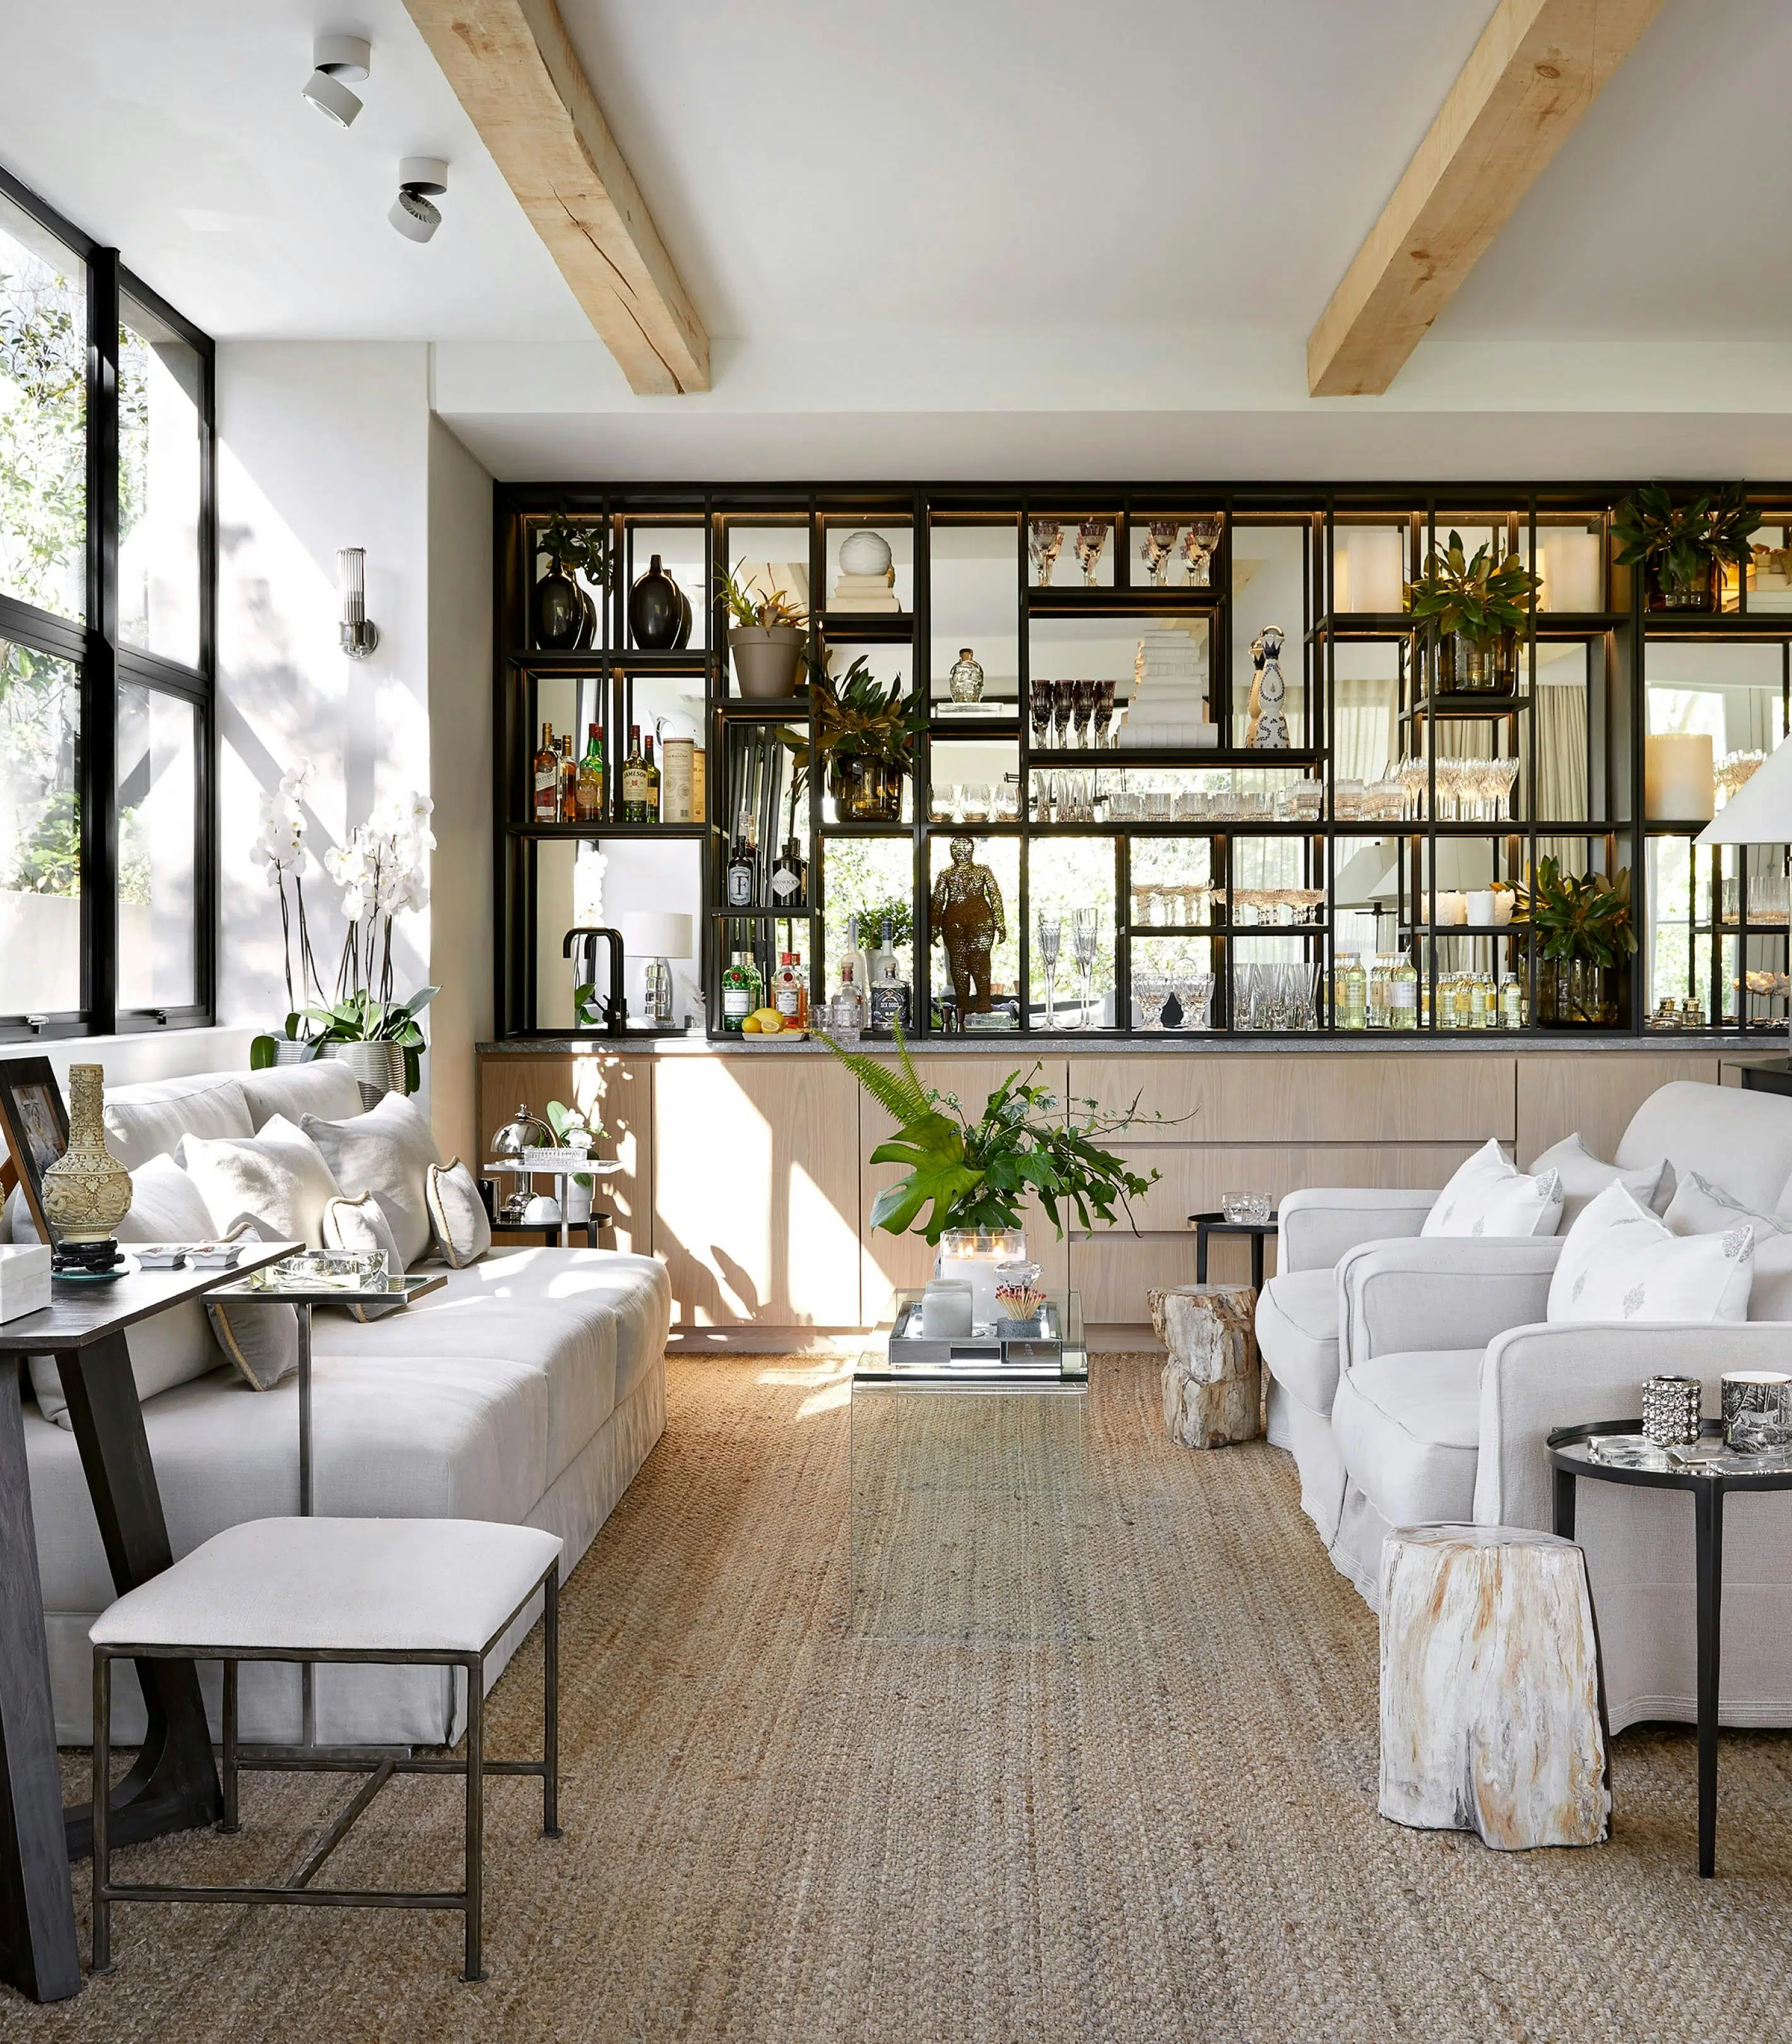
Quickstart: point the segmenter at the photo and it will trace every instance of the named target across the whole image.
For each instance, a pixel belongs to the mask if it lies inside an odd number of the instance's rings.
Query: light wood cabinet
[[[774,1053],[668,1056],[658,1062],[653,1087],[655,1178],[652,1251],[668,1265],[679,1325],[851,1328],[862,1324],[858,1088],[850,1074],[831,1059]]]
[[[1117,1143],[1113,1148],[1143,1175],[1156,1169],[1159,1180],[1131,1204],[1139,1228],[1156,1231],[1185,1229],[1190,1212],[1217,1210],[1225,1193],[1241,1191],[1266,1192],[1276,1201],[1299,1188],[1329,1185],[1386,1189],[1440,1187],[1478,1146],[1471,1143],[1428,1144],[1221,1144],[1178,1147]]]
[[[539,1116],[555,1099],[599,1115],[608,1132],[596,1154],[616,1158],[624,1166],[621,1173],[596,1182],[594,1205],[613,1216],[613,1233],[602,1237],[605,1247],[637,1254],[652,1254],[652,1059],[596,1050],[575,1054],[486,1053],[479,1058],[479,1165],[490,1157],[492,1139],[521,1104]],[[508,1195],[513,1181],[500,1180],[501,1192]]]
[[[1518,1061],[1517,1161],[1525,1169],[1542,1152],[1578,1131],[1594,1155],[1610,1160],[1629,1120],[1641,1103],[1660,1086],[1677,1081],[1719,1082],[1719,1055],[1619,1054],[1603,1052],[1527,1056]]]

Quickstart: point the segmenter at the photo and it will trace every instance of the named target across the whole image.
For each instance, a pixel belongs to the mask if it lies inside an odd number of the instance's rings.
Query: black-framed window
[[[214,352],[212,342],[95,242],[0,169],[0,1041],[207,1024],[213,1017],[215,665]]]

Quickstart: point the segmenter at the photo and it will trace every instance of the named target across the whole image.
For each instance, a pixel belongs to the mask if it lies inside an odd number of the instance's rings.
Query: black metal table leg
[[[52,1704],[45,1657],[42,1599],[26,1461],[17,1361],[0,1356],[0,1977],[39,2003],[62,2000],[79,1992],[81,1981],[63,1820]]]
[[[1723,1493],[1720,1482],[1702,1483],[1694,1492],[1696,1543],[1699,1875],[1706,1878],[1713,1877],[1717,1808],[1718,1721],[1720,1687]]]
[[[112,1334],[83,1350],[59,1354],[56,1362],[115,1589],[121,1596],[171,1566],[171,1550],[124,1334]],[[196,1671],[191,1662],[148,1658],[136,1663],[146,1706],[147,1728],[138,1760],[111,1796],[109,1830],[113,1846],[212,1823],[222,1814],[221,1793]],[[82,1804],[63,1812],[68,1856],[82,1858],[91,1850],[91,1806]]]
[[[1571,1541],[1575,1538],[1576,1512],[1576,1478],[1572,1472],[1558,1467],[1555,1472],[1554,1531],[1558,1537]]]
[[[1206,1285],[1208,1281],[1208,1269],[1209,1243],[1208,1227],[1206,1222],[1198,1222],[1196,1227],[1196,1264],[1195,1281],[1198,1285]]]
[[[1252,1251],[1252,1281],[1254,1290],[1260,1296],[1263,1283],[1264,1249],[1265,1236],[1260,1232],[1253,1232],[1251,1238]]]

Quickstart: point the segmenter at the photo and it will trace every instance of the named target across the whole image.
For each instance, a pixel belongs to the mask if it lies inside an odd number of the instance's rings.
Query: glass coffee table
[[[1079,1297],[1073,1292],[1048,1295],[1045,1339],[1010,1344],[1020,1352],[1010,1362],[948,1342],[932,1357],[914,1358],[893,1335],[917,1292],[898,1292],[859,1359],[852,1382],[850,1627],[856,1637],[916,1643],[993,1644],[1086,1640],[1085,1421],[1089,1367]]]

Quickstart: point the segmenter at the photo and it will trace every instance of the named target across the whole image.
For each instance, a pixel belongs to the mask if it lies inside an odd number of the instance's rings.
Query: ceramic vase
[[[856,576],[882,576],[888,574],[893,562],[893,552],[887,541],[875,531],[861,530],[853,532],[843,541],[839,558],[841,572]]]
[[[103,1116],[103,1067],[96,1064],[75,1064],[69,1070],[70,1136],[66,1152],[44,1174],[42,1193],[45,1215],[60,1243],[101,1244],[110,1242],[133,1202],[130,1174],[106,1148]]]
[[[406,1061],[402,1047],[385,1041],[338,1042],[328,1047],[328,1055],[348,1065],[360,1086],[364,1108],[371,1108],[386,1093],[407,1093]]]
[[[797,626],[735,628],[729,631],[728,641],[734,665],[737,692],[741,697],[753,700],[787,700],[795,693],[797,673],[805,638],[804,632]]]
[[[553,566],[535,584],[530,597],[535,645],[543,650],[573,650],[588,644],[595,618],[594,607],[571,575]]]
[[[635,581],[628,599],[629,624],[635,646],[645,650],[670,650],[678,644],[681,627],[688,632],[688,609],[675,581],[662,568],[660,558],[656,553],[651,557],[649,569]]]

